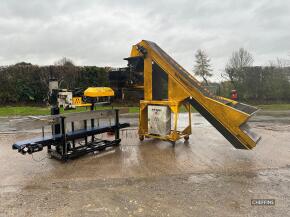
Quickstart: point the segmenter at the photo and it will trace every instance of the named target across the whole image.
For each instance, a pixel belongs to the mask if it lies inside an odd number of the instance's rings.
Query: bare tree
[[[74,66],[74,64],[72,60],[66,57],[64,57],[60,59],[55,62],[54,65],[61,66]]]
[[[236,80],[240,78],[244,68],[251,66],[253,66],[252,65],[254,61],[253,56],[248,51],[243,48],[241,48],[237,51],[234,51],[226,66],[225,71],[225,77],[229,79],[235,88],[236,86]]]
[[[245,67],[252,66],[252,65],[254,61],[253,57],[248,51],[243,48],[241,48],[237,51],[233,52],[231,57],[227,65],[227,67],[235,69],[239,69]]]
[[[59,87],[64,88],[72,89],[75,88],[75,81],[76,81],[78,76],[79,76],[77,72],[76,67],[71,59],[67,58],[68,57],[63,57],[54,63],[55,66],[57,67],[56,70],[59,74]],[[65,77],[67,78],[65,80]],[[67,74],[68,76],[66,77]]]
[[[269,61],[269,65],[272,67],[282,68],[290,66],[290,61],[288,59],[280,58],[276,58],[276,60],[273,60]]]
[[[193,71],[196,76],[199,76],[203,78],[203,79],[207,86],[208,85],[208,81],[207,78],[212,76],[211,70],[212,71],[210,63],[210,59],[207,55],[206,52],[200,49],[198,49],[195,55],[195,64],[194,69]]]

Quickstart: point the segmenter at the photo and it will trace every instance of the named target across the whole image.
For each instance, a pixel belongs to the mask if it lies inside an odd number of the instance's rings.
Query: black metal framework
[[[102,151],[109,147],[113,147],[119,145],[121,141],[120,136],[120,129],[125,128],[131,126],[127,123],[119,124],[119,110],[115,108],[115,124],[112,126],[104,126],[100,127],[99,124],[95,127],[94,119],[90,119],[91,125],[89,129],[87,125],[88,121],[84,119],[84,128],[79,130],[75,130],[75,124],[72,120],[71,125],[71,131],[66,132],[66,125],[65,116],[60,116],[60,121],[59,127],[60,131],[56,132],[55,128],[56,124],[52,126],[53,128],[51,136],[46,136],[29,140],[16,142],[16,143],[12,145],[12,148],[23,154],[33,154],[31,153],[42,151],[44,147],[47,147],[47,152],[53,157],[62,160],[66,160],[75,158],[91,152]],[[112,141],[100,139],[96,139],[95,135],[105,133],[107,132],[114,133],[116,137]]]

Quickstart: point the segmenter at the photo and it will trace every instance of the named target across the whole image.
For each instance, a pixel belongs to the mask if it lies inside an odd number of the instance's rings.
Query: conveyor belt
[[[247,147],[233,134],[221,123],[210,113],[200,104],[194,99],[192,98],[193,99],[188,99],[188,101],[203,117],[207,119],[207,121],[211,123],[229,142],[237,149],[247,149]],[[257,141],[261,138],[253,134],[253,138],[255,138],[255,142],[259,142]]]
[[[62,140],[64,135],[60,134],[56,134],[58,135],[53,135],[35,138],[34,139],[19,141],[12,145],[12,148],[15,149],[21,150],[24,148],[23,147],[35,144],[39,144],[43,146],[52,145],[56,144]],[[102,127],[96,127],[88,129],[84,129],[68,132],[65,135],[67,141],[71,141],[75,139],[78,139],[90,136],[107,132],[114,131],[116,128],[115,124],[114,126]],[[118,128],[120,129],[124,128],[129,127],[129,124],[125,123],[121,123],[123,124],[119,124]]]
[[[188,102],[203,116],[237,149],[251,149],[255,147],[260,138],[254,134],[246,124],[246,122],[258,109],[254,107],[227,99],[216,96],[202,86],[200,82],[196,79],[174,60],[154,42],[146,41],[142,41],[140,45],[149,50],[153,59],[164,69],[168,64],[172,70],[167,71],[168,75],[179,83],[181,88],[188,93]]]
[[[213,94],[208,90],[196,79],[181,66],[154,42],[146,41],[155,52],[163,58],[178,72],[179,76],[180,79],[183,80],[186,85],[199,91],[205,96],[220,102],[224,104],[226,104],[238,110],[251,114],[258,110],[257,109],[257,108],[244,104],[240,103],[234,104],[229,103],[229,101],[226,101],[221,98],[216,96]]]

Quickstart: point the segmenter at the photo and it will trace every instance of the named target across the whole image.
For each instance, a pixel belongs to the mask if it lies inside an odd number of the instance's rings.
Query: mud
[[[119,148],[109,150],[101,154],[93,154],[65,163],[52,159],[47,158],[45,151],[25,156],[19,154],[11,149],[11,144],[18,140],[30,138],[38,134],[38,132],[16,132],[8,130],[8,125],[2,125],[0,136],[0,216],[129,216],[290,216],[290,113],[280,113],[259,113],[250,123],[255,132],[261,135],[262,139],[254,151],[236,150],[209,124],[198,114],[193,114],[193,133],[188,143],[179,140],[174,147],[169,143],[163,141],[148,139],[139,143],[136,128],[137,119],[133,117],[125,117],[134,125],[131,129],[121,132],[122,144]],[[251,206],[251,199],[275,199],[275,206]],[[181,114],[182,124],[186,124],[186,118]]]

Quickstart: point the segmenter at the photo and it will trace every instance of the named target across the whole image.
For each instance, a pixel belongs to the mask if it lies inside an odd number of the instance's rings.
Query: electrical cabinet
[[[171,111],[169,107],[168,106],[152,105],[148,105],[148,133],[151,134],[163,136],[169,135],[171,131]]]

